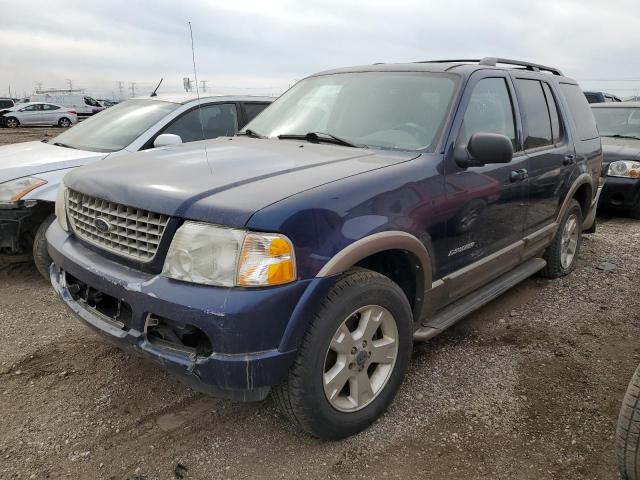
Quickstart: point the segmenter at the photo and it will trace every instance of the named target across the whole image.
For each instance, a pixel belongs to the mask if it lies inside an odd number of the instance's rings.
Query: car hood
[[[33,141],[8,145],[0,147],[0,183],[26,176],[36,176],[41,173],[85,165],[90,162],[104,158],[108,154],[61,147],[41,142]]]
[[[306,190],[343,178],[416,158],[418,153],[378,151],[325,144],[314,144],[303,141],[254,139],[242,137],[233,137],[127,154],[72,171],[65,178],[65,184],[72,189],[103,199],[163,214],[242,228],[255,212],[278,201]]]
[[[608,137],[602,137],[603,157],[603,163],[608,164],[616,160],[640,160],[640,140]]]

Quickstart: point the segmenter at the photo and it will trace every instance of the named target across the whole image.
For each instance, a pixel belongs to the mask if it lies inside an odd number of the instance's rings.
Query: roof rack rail
[[[463,63],[477,63],[483,66],[495,66],[498,64],[510,65],[523,67],[527,70],[534,71],[545,71],[560,76],[564,76],[560,70],[553,67],[546,66],[529,62],[493,57],[486,57],[481,59],[458,59],[436,60],[432,60],[417,62],[418,63],[454,63],[458,62]]]

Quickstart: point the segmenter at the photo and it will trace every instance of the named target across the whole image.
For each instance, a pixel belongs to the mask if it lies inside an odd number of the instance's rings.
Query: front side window
[[[551,121],[548,108],[541,82],[537,80],[521,79],[516,79],[515,84],[518,97],[521,114],[525,130],[524,146],[525,150],[548,146],[553,144]]]
[[[19,111],[23,112],[31,112],[38,111],[42,110],[42,106],[41,104],[37,104],[35,105],[31,105],[24,108]]]
[[[180,104],[151,100],[128,100],[103,111],[99,114],[91,117],[52,139],[51,143],[56,142],[77,149],[101,152],[112,152],[124,149],[146,131],[181,105]]]
[[[295,85],[246,127],[254,132],[273,139],[281,135],[305,135],[309,133],[323,133],[337,136],[357,146],[388,149],[434,151],[458,84],[458,77],[454,75],[425,72],[362,72],[325,75],[308,78],[299,82]]]
[[[180,117],[165,129],[162,133],[174,134],[180,136],[183,142],[189,142],[201,140],[216,138],[222,136],[234,136],[238,128],[237,113],[235,104],[216,104],[197,107]]]
[[[491,133],[503,135],[511,140],[515,150],[517,149],[513,107],[505,78],[486,78],[479,81],[473,89],[464,117],[460,135],[457,143],[463,145],[467,144],[472,135],[479,133]]]
[[[625,137],[631,137],[640,139],[640,108],[626,108],[606,107],[604,108],[593,108],[593,113],[595,116],[599,132],[602,136]]]

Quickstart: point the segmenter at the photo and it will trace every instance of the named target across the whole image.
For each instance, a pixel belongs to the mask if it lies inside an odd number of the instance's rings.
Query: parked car
[[[22,143],[0,147],[0,261],[11,261],[33,255],[37,268],[48,278],[49,259],[43,234],[54,217],[54,202],[58,185],[63,176],[73,168],[107,158],[115,157],[131,152],[226,135],[233,135],[273,99],[266,97],[240,96],[216,96],[202,97],[200,105],[194,95],[178,94],[133,99],[119,104],[47,141]]]
[[[603,168],[603,175],[606,179],[599,202],[599,209],[625,213],[633,218],[640,219],[640,102],[622,102],[624,103],[597,104],[592,107],[602,139],[604,157]]]
[[[85,322],[117,344],[154,359],[198,391],[239,400],[262,400],[272,390],[278,404],[297,426],[323,439],[341,438],[363,430],[386,410],[405,376],[414,340],[427,340],[537,271],[554,279],[574,270],[583,231],[593,225],[602,157],[601,144],[592,112],[578,84],[555,69],[525,62],[488,58],[481,60],[368,65],[319,73],[298,82],[235,137],[190,145],[123,156],[77,169],[65,176],[56,205],[58,219],[48,231],[52,285],[67,305]],[[480,199],[482,208],[466,207]]]
[[[8,128],[15,128],[19,126],[58,126],[63,128],[67,128],[78,122],[77,112],[75,110],[66,108],[60,105],[45,103],[32,102],[25,104],[19,104],[0,113],[0,124]]]
[[[9,98],[0,98],[0,110],[8,109],[13,107],[15,104],[14,100]]]
[[[602,103],[617,102],[623,102],[620,98],[614,95],[605,92],[595,91],[585,91],[584,94],[590,104]]]
[[[53,92],[49,93],[42,93],[31,95],[31,101],[47,102],[54,103],[73,109],[78,113],[80,120],[84,120],[86,118],[102,111],[105,107],[92,97],[83,94],[69,93],[62,93]]]

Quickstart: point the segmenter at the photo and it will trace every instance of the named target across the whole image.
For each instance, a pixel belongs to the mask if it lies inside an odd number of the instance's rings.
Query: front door
[[[20,110],[19,120],[21,125],[32,125],[41,123],[42,119],[42,104],[32,104]]]
[[[447,251],[445,255],[445,274],[459,270],[502,249],[522,239],[527,204],[528,188],[527,174],[528,160],[522,151],[517,133],[519,128],[513,102],[514,92],[510,79],[502,72],[482,72],[473,75],[464,96],[451,133],[455,135],[454,147],[466,144],[474,133],[494,133],[504,135],[512,141],[515,153],[511,162],[507,164],[490,164],[480,167],[461,168],[453,158],[453,148],[449,148],[445,162],[447,202],[451,213],[447,221]]]

